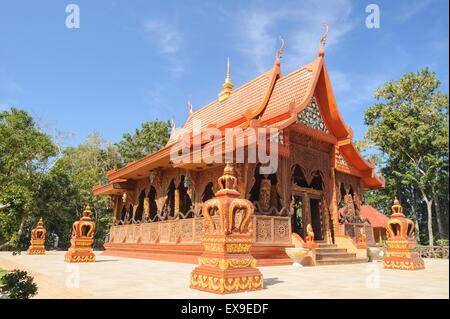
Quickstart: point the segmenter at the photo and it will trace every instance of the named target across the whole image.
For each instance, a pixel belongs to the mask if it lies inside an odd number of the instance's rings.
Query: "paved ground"
[[[189,274],[195,265],[177,263],[104,256],[98,253],[96,263],[70,264],[64,262],[63,252],[52,251],[43,256],[29,256],[25,254],[14,256],[7,252],[0,252],[0,267],[9,270],[16,268],[27,270],[34,277],[39,287],[37,298],[209,298],[221,298],[222,296],[206,293],[189,288]],[[264,277],[265,289],[260,291],[225,296],[235,298],[449,298],[449,260],[426,259],[426,270],[409,271],[384,270],[381,263],[374,263],[295,268],[288,266],[259,267]]]

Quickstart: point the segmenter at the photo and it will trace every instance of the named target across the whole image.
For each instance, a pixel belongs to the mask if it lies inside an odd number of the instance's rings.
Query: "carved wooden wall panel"
[[[183,243],[201,243],[203,231],[203,217],[192,218],[137,224],[117,225],[110,228],[110,242],[115,243],[157,243],[159,238],[159,243],[168,243],[172,244]],[[253,231],[257,243],[264,244],[276,243],[283,244],[290,244],[291,229],[290,226],[290,217],[266,216],[254,216],[253,223]],[[237,215],[236,219],[237,225],[243,216]],[[212,216],[213,220],[218,224],[218,216]]]

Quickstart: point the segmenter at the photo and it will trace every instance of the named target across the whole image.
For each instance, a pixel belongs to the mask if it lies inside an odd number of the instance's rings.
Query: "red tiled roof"
[[[325,99],[323,105],[329,105],[324,110],[324,119],[332,134],[338,139],[339,149],[348,162],[362,173],[362,179],[366,187],[373,188],[383,187],[384,182],[375,175],[372,165],[363,159],[352,143],[349,129],[344,123],[339,113],[323,59],[323,55],[319,55],[314,61],[282,77],[278,58],[273,68],[238,88],[233,90],[227,100],[221,102],[217,99],[189,115],[183,128],[192,133],[193,121],[197,119],[202,121],[202,129],[212,126],[220,129],[239,126],[246,127],[251,119],[257,119],[260,126],[278,127],[282,128],[297,121],[296,114],[306,107],[313,95],[318,81]],[[170,137],[167,146],[157,152],[132,163],[116,171],[112,171],[107,174],[110,179],[123,178],[130,178],[132,173],[138,169],[146,170],[157,161],[168,158],[170,146],[178,141],[179,131]]]
[[[360,215],[363,219],[366,218],[371,222],[372,227],[380,227],[384,228],[386,224],[386,223],[389,218],[381,213],[376,209],[373,207],[369,205],[361,205],[360,214]]]

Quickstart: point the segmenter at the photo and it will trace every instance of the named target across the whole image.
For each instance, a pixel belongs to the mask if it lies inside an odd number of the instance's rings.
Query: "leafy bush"
[[[440,240],[436,240],[436,244],[439,246],[449,246],[449,240],[447,239],[438,239]]]
[[[36,295],[38,289],[37,285],[34,281],[33,277],[29,276],[26,271],[16,269],[2,276],[1,283],[4,285],[0,288],[3,294],[4,293],[8,294],[10,298],[15,299],[28,299]]]

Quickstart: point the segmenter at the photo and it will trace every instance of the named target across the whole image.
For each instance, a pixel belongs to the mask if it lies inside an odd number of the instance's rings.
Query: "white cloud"
[[[416,1],[408,1],[406,5],[404,5],[399,9],[400,13],[396,15],[397,19],[401,22],[404,22],[408,20],[413,17],[424,9],[433,2],[430,0],[423,0],[419,1],[415,0]]]
[[[330,70],[329,72],[330,80],[332,83],[334,92],[339,93],[343,93],[351,91],[352,86],[348,77],[346,73],[338,70]]]
[[[160,49],[161,53],[169,54],[173,54],[177,53],[180,49],[182,41],[181,35],[172,24],[169,24],[161,20],[147,20],[144,24],[145,29],[152,39],[157,41]]]
[[[168,59],[170,71],[176,74],[182,73],[184,70],[181,60],[178,54],[183,45],[183,40],[181,32],[178,31],[175,25],[166,22],[160,19],[155,19],[151,20],[146,20],[143,25],[146,37],[152,44],[156,43],[160,53],[164,55]]]
[[[278,43],[277,43],[280,32],[286,42],[284,61],[284,69],[291,70],[311,61],[316,56],[320,39],[324,31],[322,23],[327,22],[331,30],[327,40],[328,50],[338,44],[343,38],[355,25],[350,16],[352,8],[350,0],[337,0],[322,2],[309,0],[284,3],[275,7],[265,7],[261,4],[248,8],[248,10],[239,12],[235,17],[239,43],[238,46],[260,73],[270,68]]]

